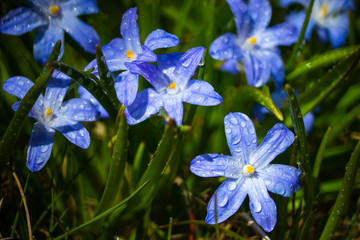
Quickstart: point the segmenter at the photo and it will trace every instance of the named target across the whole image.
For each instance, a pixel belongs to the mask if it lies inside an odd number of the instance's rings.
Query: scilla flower
[[[269,164],[273,159],[288,148],[294,140],[294,134],[290,131],[281,123],[276,124],[267,134],[261,144],[257,147],[257,138],[254,127],[250,119],[244,113],[230,113],[224,118],[226,136],[231,156],[216,154],[203,154],[193,159],[190,165],[190,170],[195,174],[201,177],[213,177],[220,176],[228,178],[221,185],[211,199],[208,205],[207,214],[205,221],[210,224],[221,223],[231,216],[239,209],[247,195],[249,196],[249,204],[252,215],[257,223],[267,232],[272,231],[276,223],[277,216],[275,203],[269,195],[268,191],[288,197],[298,189],[300,184],[299,179],[301,172],[295,167],[279,164]],[[216,220],[215,212],[218,215]]]
[[[89,25],[77,18],[78,15],[97,13],[98,11],[95,0],[69,0],[65,1],[61,0],[29,0],[29,6],[17,8],[11,11],[0,20],[0,32],[13,35],[20,35],[38,28],[35,37],[35,41],[33,49],[34,56],[37,62],[41,64],[45,64],[53,47],[58,40],[62,41],[61,51],[59,57],[62,57],[64,46],[64,32],[68,33],[69,35],[83,47],[85,51],[95,53],[95,47],[99,42],[99,38],[95,30]]]
[[[347,15],[347,11],[354,8],[353,3],[349,0],[318,0],[314,2],[311,16],[306,30],[305,37],[306,40],[310,40],[314,30],[323,42],[331,42],[333,48],[339,47],[345,44],[346,39],[348,35],[349,25],[349,20]],[[298,3],[304,6],[304,10],[296,12],[292,12],[287,18],[287,21],[297,27],[300,33],[300,30],[304,21],[306,13],[306,10],[311,0],[281,0],[279,4],[283,6],[287,6],[293,3]]]
[[[158,113],[161,107],[166,111],[169,117],[174,119],[177,125],[181,125],[183,116],[183,102],[205,106],[212,106],[220,104],[222,100],[221,96],[215,92],[212,86],[207,82],[199,80],[189,80],[193,75],[203,56],[204,47],[191,48],[186,53],[174,53],[162,55],[158,55],[158,67],[149,63],[141,62],[125,63],[130,71],[142,75],[154,88],[148,88],[138,93],[133,103],[125,108],[125,113],[129,124],[136,124],[148,118],[152,115]]]
[[[293,43],[297,40],[297,29],[290,24],[284,23],[269,27],[267,27],[270,21],[272,12],[270,4],[267,0],[249,0],[247,5],[241,0],[227,0],[228,3],[234,15],[237,32],[237,35],[233,33],[226,33],[217,38],[211,45],[209,52],[214,59],[225,61],[220,70],[234,74],[238,74],[242,68],[245,72],[248,84],[255,87],[259,87],[265,84],[271,75],[274,79],[277,86],[281,86],[284,76],[284,66],[278,46],[285,45],[289,45]],[[238,63],[241,62],[242,66]]]
[[[69,141],[78,146],[85,149],[89,147],[90,141],[90,137],[88,132],[85,128],[79,121],[95,121],[98,117],[99,113],[90,101],[80,98],[76,98],[63,102],[67,89],[71,79],[58,71],[54,71],[53,75],[45,91],[45,95],[40,95],[30,112],[29,116],[37,120],[33,129],[28,146],[26,163],[28,168],[32,171],[38,171],[45,165],[49,158],[52,150],[55,130],[61,132]],[[3,86],[3,90],[22,99],[34,84],[28,79],[24,77],[18,76],[7,79]],[[13,109],[17,110],[20,102],[13,104]]]
[[[155,30],[148,35],[143,46],[141,46],[139,35],[139,30],[136,22],[138,17],[136,13],[137,8],[132,8],[123,14],[120,30],[123,39],[119,38],[115,38],[108,44],[103,46],[102,49],[108,66],[110,71],[126,70],[118,75],[115,81],[115,88],[119,101],[126,106],[130,105],[135,99],[138,88],[138,74],[129,71],[125,63],[134,62],[132,61],[154,62],[158,59],[152,51],[159,48],[166,48],[176,46],[179,42],[177,37],[160,29]],[[97,73],[97,64],[95,59],[84,69],[87,70],[94,67],[93,75]]]

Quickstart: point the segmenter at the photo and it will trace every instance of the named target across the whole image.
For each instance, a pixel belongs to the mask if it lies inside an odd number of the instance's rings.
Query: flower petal
[[[204,106],[212,106],[220,104],[222,101],[222,97],[216,92],[215,92],[213,87],[208,83],[204,81],[198,80],[190,80],[188,83],[188,87],[183,91],[183,95],[182,100],[185,102],[192,104]]]
[[[340,14],[335,17],[328,17],[325,24],[329,35],[329,39],[334,49],[342,46],[345,44],[347,36],[348,36],[349,20],[347,13],[342,13],[344,14]]]
[[[159,70],[166,74],[169,78],[170,79],[175,79],[178,77],[173,74],[175,67],[180,59],[184,53],[180,53],[175,52],[168,54],[158,54],[157,57],[157,63]]]
[[[182,125],[183,111],[183,106],[182,99],[179,97],[175,95],[167,95],[167,94],[163,96],[163,106],[169,117],[174,119],[177,125],[180,126]]]
[[[34,41],[33,50],[34,57],[37,62],[41,64],[45,64],[53,48],[58,40],[61,40],[61,46],[59,55],[58,60],[61,59],[64,49],[64,32],[62,29],[55,25],[53,21],[50,21],[50,22],[47,26],[41,27],[37,29]]]
[[[43,102],[43,98],[42,94],[41,94],[30,111],[28,116],[33,118],[38,121],[39,120],[39,116],[42,116],[45,110],[41,104]],[[18,102],[12,105],[12,109],[15,111],[17,111],[18,108],[21,102],[21,101]]]
[[[166,31],[159,29],[157,29],[149,34],[145,40],[145,41],[144,45],[148,47],[152,51],[159,48],[167,48],[177,46],[179,43],[179,39],[174,35],[166,32]]]
[[[252,216],[259,225],[267,232],[272,231],[276,223],[277,217],[276,207],[275,203],[268,193],[263,179],[256,177],[249,177],[245,179],[245,183],[250,200],[249,204]]]
[[[254,28],[253,32],[256,32],[267,27],[269,23],[271,18],[272,12],[271,6],[268,0],[249,0],[248,5],[248,13],[252,19],[254,24],[253,28]]]
[[[271,48],[276,46],[289,45],[290,45],[296,42],[299,34],[297,28],[289,23],[282,23],[268,28],[264,31],[258,34],[257,35],[257,44],[263,48]]]
[[[53,111],[55,111],[61,106],[69,85],[72,79],[63,73],[56,70],[55,70],[53,74],[45,91],[44,102],[44,109],[49,108]]]
[[[90,100],[91,102],[97,109],[100,113],[100,118],[109,118],[109,114],[107,112],[102,106],[91,93],[84,88],[85,87],[79,86],[78,89],[78,93],[81,98]]]
[[[252,122],[248,116],[242,113],[230,113],[224,118],[225,130],[228,145],[231,153],[233,157],[239,158],[244,165],[249,164],[249,157],[250,153],[256,149],[257,145],[257,138],[254,126]]]
[[[280,6],[284,7],[289,6],[289,5],[294,3],[298,3],[304,6],[308,6],[308,5],[310,1],[308,0],[280,0],[279,3]]]
[[[96,13],[100,10],[97,7],[96,1],[94,0],[71,0],[73,1],[68,1],[61,4],[61,10],[64,11],[68,11],[72,13],[70,14],[76,15],[91,14]]]
[[[269,130],[262,142],[250,155],[250,163],[253,167],[261,169],[266,167],[276,156],[284,151],[293,143],[294,139],[294,134],[287,128],[281,123],[277,123],[273,128]]]
[[[244,69],[248,84],[255,87],[260,87],[264,85],[268,80],[270,76],[270,65],[271,63],[267,61],[267,59],[260,58],[251,54],[247,55],[244,55],[244,57],[242,60],[244,67]],[[261,53],[261,49],[257,52]]]
[[[61,108],[56,114],[76,122],[79,121],[94,121],[100,118],[100,114],[93,104],[89,100],[81,98],[73,98],[63,103],[62,107]],[[54,122],[54,124],[59,124],[56,122]]]
[[[236,43],[236,35],[232,33],[225,33],[213,41],[209,49],[209,53],[212,58],[219,60],[225,60],[232,59],[239,60],[243,55],[242,51],[238,45]]]
[[[8,93],[9,93],[21,99],[24,97],[29,90],[34,84],[34,83],[27,78],[20,76],[15,76],[17,77],[12,77],[6,80],[3,86],[3,90]]]
[[[84,149],[88,148],[90,144],[90,137],[89,133],[86,129],[82,124],[78,122],[72,125],[67,125],[59,127],[56,127],[56,131],[57,130],[63,134],[69,141],[78,146]]]
[[[236,75],[240,72],[241,67],[238,61],[233,59],[229,59],[224,62],[221,67],[220,70],[226,72]]]
[[[223,182],[209,201],[207,211],[207,215],[205,221],[209,224],[214,224],[223,222],[235,213],[236,213],[242,204],[247,194],[246,188],[244,184],[245,179],[242,175],[239,179],[227,179]],[[215,201],[217,206],[216,211],[216,217],[215,214]]]
[[[290,195],[298,190],[300,186],[300,179],[301,171],[295,167],[286,165],[278,164],[269,164],[266,168],[257,170],[258,176],[262,178],[268,190],[274,193],[279,194],[285,197],[289,197]]]
[[[27,155],[26,164],[30,171],[34,172],[40,170],[46,163],[50,157],[55,133],[55,130],[45,126],[39,122],[35,122],[30,138],[28,147],[27,151]]]
[[[127,119],[128,124],[133,125],[143,121],[148,118],[152,115],[158,112],[163,103],[162,102],[161,94],[160,96],[154,89],[149,88],[144,90],[143,90],[137,94],[135,99],[133,103],[130,105],[126,107],[125,112]]]
[[[121,30],[121,34],[125,42],[126,48],[126,50],[132,51],[136,54],[139,54],[141,51],[141,47],[138,27],[137,22],[136,23],[138,17],[136,11],[137,13],[137,8],[135,7],[130,9],[123,14],[122,19],[120,30]]]
[[[43,25],[47,24],[47,20],[31,8],[25,7],[19,7],[7,13],[4,17],[0,19],[0,32],[3,33],[13,35],[21,35]]]
[[[153,53],[151,49],[150,50],[147,46],[143,46],[142,49],[142,53],[139,54],[136,60],[141,61],[149,62],[153,62],[157,61],[157,57],[156,54]]]
[[[201,177],[215,177],[219,176],[229,178],[240,178],[242,171],[242,167],[243,165],[239,158],[236,158],[231,156],[216,154],[204,154],[196,157],[192,160],[190,164],[190,168],[191,172]]]
[[[194,74],[197,67],[200,63],[201,60],[203,56],[203,53],[205,49],[202,47],[197,47],[188,50],[184,53],[178,62],[173,72],[174,76],[176,76],[178,80],[174,81],[176,82],[174,83],[182,89],[187,85],[188,81]]]
[[[304,116],[303,117],[304,125],[306,133],[309,133],[311,131],[315,118],[314,114],[311,112],[308,113]]]
[[[125,65],[129,70],[131,73],[135,74],[139,74],[143,76],[158,92],[162,92],[163,91],[170,85],[170,81],[167,76],[163,73],[155,66],[149,63],[143,62],[139,62],[135,61],[130,63],[125,63]]]
[[[262,52],[264,56],[264,60],[266,57],[267,61],[271,64],[271,75],[274,80],[276,88],[277,89],[281,89],[283,82],[283,80],[285,75],[284,64],[282,59],[280,53],[274,51],[268,50],[263,50]]]
[[[243,31],[242,27],[244,23],[244,18],[246,14],[247,9],[247,5],[241,0],[226,0],[234,16],[235,21],[238,35]]]
[[[126,106],[128,106],[133,103],[136,97],[137,92],[138,88],[138,74],[134,74],[129,71],[125,71],[120,74],[117,77],[115,81],[115,85],[114,85],[117,96],[120,102]]]
[[[63,13],[64,15],[59,23],[60,27],[64,29],[75,41],[79,43],[82,48],[86,51],[95,54],[95,46],[101,43],[98,35],[94,29],[91,26],[77,18],[77,17],[70,13]]]

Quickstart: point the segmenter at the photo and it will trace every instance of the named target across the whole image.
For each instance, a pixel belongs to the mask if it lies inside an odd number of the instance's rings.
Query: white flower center
[[[249,177],[253,175],[255,171],[255,168],[253,166],[249,165],[245,165],[243,168],[243,174],[247,177]]]

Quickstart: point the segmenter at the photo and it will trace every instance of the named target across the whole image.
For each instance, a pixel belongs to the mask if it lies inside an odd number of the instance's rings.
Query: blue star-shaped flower
[[[105,58],[110,71],[126,70],[117,76],[115,83],[115,88],[119,101],[126,106],[130,105],[135,99],[138,87],[138,74],[129,71],[125,63],[136,61],[151,62],[157,61],[157,57],[152,51],[159,48],[166,48],[176,46],[179,42],[177,37],[164,31],[165,30],[157,29],[148,35],[143,46],[141,46],[139,35],[139,30],[136,21],[138,17],[136,13],[137,8],[132,8],[123,14],[120,30],[123,39],[119,38],[115,38],[108,44],[103,46],[102,49]],[[84,69],[87,70],[94,67],[93,75],[97,73],[97,64],[95,59]]]
[[[38,171],[45,165],[49,158],[51,153],[55,132],[57,130],[63,134],[69,141],[82,148],[87,149],[90,143],[90,137],[88,131],[79,121],[95,121],[99,116],[98,112],[90,101],[80,98],[76,98],[63,102],[67,89],[71,79],[62,73],[55,70],[43,97],[41,93],[30,112],[29,116],[37,120],[34,126],[30,139],[27,152],[27,167],[32,171]],[[3,90],[22,99],[28,91],[34,84],[28,79],[24,77],[19,76],[8,79],[3,86]],[[16,110],[21,102],[18,102],[13,105],[13,109]]]
[[[183,106],[182,102],[186,102],[192,104],[207,106],[219,105],[222,101],[221,96],[215,92],[212,86],[207,82],[199,80],[189,80],[193,75],[203,56],[204,47],[191,48],[186,53],[174,53],[162,55],[158,54],[158,68],[150,63],[140,62],[124,63],[131,72],[142,75],[154,88],[148,88],[138,93],[133,103],[125,108],[125,113],[129,124],[136,124],[148,118],[152,115],[158,112],[160,108],[164,108],[170,118],[175,119],[177,125],[181,125],[183,116]]]
[[[300,184],[299,179],[301,172],[295,167],[279,164],[269,164],[276,156],[288,148],[294,140],[294,134],[290,131],[282,124],[278,123],[268,132],[261,144],[257,147],[257,139],[254,126],[249,118],[244,113],[230,113],[224,118],[226,136],[229,148],[232,156],[216,154],[206,154],[198,156],[191,162],[190,169],[193,173],[201,177],[213,177],[220,176],[228,178],[221,185],[211,199],[208,205],[208,213],[205,221],[210,224],[216,224],[215,213],[215,201],[217,204],[217,222],[219,223],[224,221],[235,213],[240,207],[247,195],[249,195],[251,213],[257,223],[267,232],[272,231],[276,223],[276,205],[268,193],[268,191],[287,197],[299,189]]]
[[[78,93],[80,97],[81,98],[86,99],[91,101],[91,102],[97,110],[98,110],[100,114],[100,118],[109,118],[109,114],[108,113],[103,107],[92,94],[83,87],[81,86],[79,86],[78,89]]]
[[[297,29],[289,23],[283,23],[267,28],[272,14],[271,6],[267,0],[249,0],[247,5],[241,0],[227,0],[235,19],[237,34],[231,33],[226,33],[217,38],[210,46],[210,55],[215,59],[225,61],[220,70],[234,74],[238,74],[241,69],[239,62],[242,62],[247,79],[248,84],[255,87],[259,87],[265,84],[268,80],[271,74],[274,79],[277,86],[281,86],[284,76],[284,65],[280,55],[280,51],[277,46],[285,45],[289,45],[293,43],[297,40]]]
[[[315,29],[321,41],[326,43],[330,41],[334,49],[345,44],[348,35],[349,25],[349,20],[347,14],[348,10],[355,8],[351,0],[318,0],[314,2],[311,16],[306,30],[305,37],[306,40],[310,40],[313,32]],[[311,0],[281,0],[279,5],[287,6],[293,3],[298,3],[304,6],[305,9],[301,11],[293,12],[287,17],[287,21],[297,27],[299,33],[305,18],[307,8]]]
[[[88,52],[95,53],[95,46],[100,42],[96,31],[90,26],[77,18],[78,15],[97,13],[98,11],[95,0],[70,0],[66,1],[58,0],[29,0],[30,5],[27,7],[20,7],[13,10],[0,20],[0,32],[13,35],[20,35],[37,28],[33,52],[36,61],[41,64],[45,64],[52,49],[57,41],[61,39],[62,43],[59,59],[62,56],[64,47],[64,30]]]
[[[279,108],[281,108],[285,106],[287,102],[286,92],[282,89],[279,89],[271,93],[271,97],[275,105]],[[254,116],[258,122],[262,123],[263,122],[265,117],[264,115],[270,113],[271,112],[264,107],[260,105],[255,105],[253,109],[253,112]],[[303,117],[304,124],[306,133],[308,133],[311,131],[315,118],[314,114],[311,111],[304,116]]]

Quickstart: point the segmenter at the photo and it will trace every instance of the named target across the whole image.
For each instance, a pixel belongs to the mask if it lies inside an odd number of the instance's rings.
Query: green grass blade
[[[111,118],[116,119],[117,113],[116,107],[115,109],[116,104],[112,99],[102,88],[99,84],[94,81],[91,77],[87,75],[82,71],[80,71],[68,65],[58,62],[51,62],[50,65],[54,67],[58,70],[66,74],[90,92],[99,102],[109,114]]]
[[[332,129],[333,128],[329,127],[328,128],[323,138],[318,150],[315,160],[313,172],[314,181],[316,184],[320,170],[321,165],[326,147],[327,141],[328,143],[329,136]]]
[[[335,203],[332,209],[323,231],[321,235],[320,240],[324,240],[331,239],[333,236],[337,226],[341,218],[344,214],[347,207],[349,206],[351,194],[353,189],[356,176],[360,163],[360,140],[356,146],[346,167],[345,175],[342,183],[341,188]]]
[[[320,55],[298,64],[295,69],[286,76],[286,81],[290,82],[305,74],[307,74],[322,67],[326,66],[330,64],[333,64],[342,59],[352,54],[358,49],[360,48],[360,45],[355,45],[357,46],[349,46],[329,51]]]

